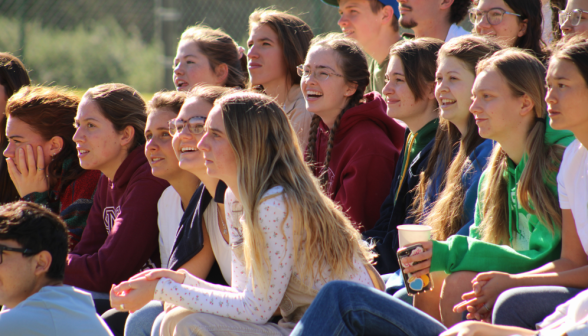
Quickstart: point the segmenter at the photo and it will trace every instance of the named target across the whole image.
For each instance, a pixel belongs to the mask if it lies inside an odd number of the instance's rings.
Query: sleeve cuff
[[[438,241],[433,240],[433,251],[431,261],[430,272],[446,271],[446,261],[448,258],[449,250],[449,246],[448,242]]]

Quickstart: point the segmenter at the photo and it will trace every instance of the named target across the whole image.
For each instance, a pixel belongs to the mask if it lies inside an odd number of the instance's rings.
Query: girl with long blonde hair
[[[444,242],[436,241],[422,243],[426,251],[423,255],[409,258],[402,262],[427,261],[404,270],[417,276],[430,271],[444,271],[451,274],[445,281],[441,293],[440,310],[442,322],[448,327],[461,320],[461,314],[453,313],[453,308],[461,299],[461,295],[471,288],[471,281],[477,273],[495,270],[511,273],[525,272],[558,258],[560,253],[562,216],[558,203],[556,178],[564,148],[574,139],[570,132],[553,130],[549,125],[546,116],[544,76],[545,68],[541,62],[530,54],[519,49],[509,48],[496,53],[491,57],[480,62],[476,69],[477,76],[473,88],[473,102],[469,110],[474,114],[480,136],[497,141],[488,165],[481,178],[474,223],[470,229],[469,237],[455,235]],[[483,306],[485,316],[491,312],[492,307]]]
[[[382,288],[383,282],[370,264],[373,254],[346,217],[321,190],[320,186],[305,164],[293,130],[285,114],[276,103],[264,95],[246,92],[232,93],[217,101],[207,120],[206,131],[197,148],[204,152],[208,175],[224,180],[229,188],[225,196],[226,213],[232,250],[232,287],[213,285],[183,272],[162,270],[145,273],[144,278],[122,283],[112,290],[118,293],[125,292],[133,306],[139,306],[154,298],[178,305],[186,309],[174,310],[165,317],[161,329],[163,334],[196,332],[202,330],[219,333],[238,330],[279,335],[287,335],[303,314],[320,288],[329,281],[342,279]],[[278,307],[282,318],[278,324],[268,322]],[[138,290],[135,282],[149,282]]]

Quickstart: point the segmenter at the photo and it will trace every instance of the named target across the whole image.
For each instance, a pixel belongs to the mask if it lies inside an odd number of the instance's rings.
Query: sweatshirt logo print
[[[110,234],[110,232],[114,224],[116,219],[120,213],[120,206],[115,207],[109,206],[110,207],[105,207],[103,211],[103,218],[106,229],[108,234]]]

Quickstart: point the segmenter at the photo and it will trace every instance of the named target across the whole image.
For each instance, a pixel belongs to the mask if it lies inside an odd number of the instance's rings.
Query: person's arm
[[[257,323],[266,323],[279,306],[288,285],[294,265],[294,260],[288,257],[293,250],[293,220],[291,213],[286,219],[284,211],[285,207],[283,196],[277,196],[264,201],[258,208],[258,218],[262,218],[261,226],[267,248],[265,251],[270,262],[269,266],[271,270],[267,287],[254,286],[251,274],[246,272],[245,265],[235,252],[233,252],[233,286],[234,292],[222,291],[213,288],[219,285],[208,284],[203,280],[193,278],[187,281],[198,281],[198,287],[178,283],[166,278],[162,278],[157,285],[154,299],[161,300],[195,311],[209,313],[242,321]],[[232,235],[239,230],[231,225],[230,230]],[[233,251],[239,249],[238,245],[233,247]]]
[[[204,242],[203,247],[198,253],[187,262],[179,268],[185,270],[190,274],[198,278],[202,279],[206,279],[215,261],[215,257],[212,249],[209,236],[206,227],[205,223],[203,218],[202,222],[203,242]]]
[[[108,292],[112,284],[116,284],[129,278],[141,269],[157,249],[158,245],[157,208],[156,204],[161,194],[167,185],[153,178],[144,178],[136,181],[128,186],[124,201],[115,211],[119,211],[110,231],[103,244],[97,251],[80,255],[71,253],[68,256],[64,282],[70,285],[97,292]],[[78,246],[84,243],[85,231],[84,236]],[[100,217],[100,221],[103,227],[104,221]],[[84,251],[83,247],[77,251]]]

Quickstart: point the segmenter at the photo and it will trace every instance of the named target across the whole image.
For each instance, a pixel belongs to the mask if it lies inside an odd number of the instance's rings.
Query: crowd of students
[[[588,113],[582,112],[588,105],[588,0],[549,1],[533,0],[322,0],[339,8],[341,33],[314,35],[310,27],[297,16],[271,9],[258,9],[249,16],[249,36],[245,49],[221,30],[200,25],[188,28],[179,38],[173,78],[176,91],[159,91],[147,103],[136,90],[124,84],[110,83],[92,87],[80,98],[63,88],[32,85],[23,62],[8,53],[0,53],[0,109],[3,113],[0,141],[6,161],[0,164],[0,252],[0,334],[5,335],[242,335],[581,335],[588,332],[588,187]],[[398,225],[410,223],[432,226],[432,240],[419,243],[425,252],[398,260]],[[408,297],[402,272],[418,276],[431,273],[433,290]],[[468,16],[474,26],[471,33],[456,25]],[[412,29],[414,34],[400,34],[399,26]]]

